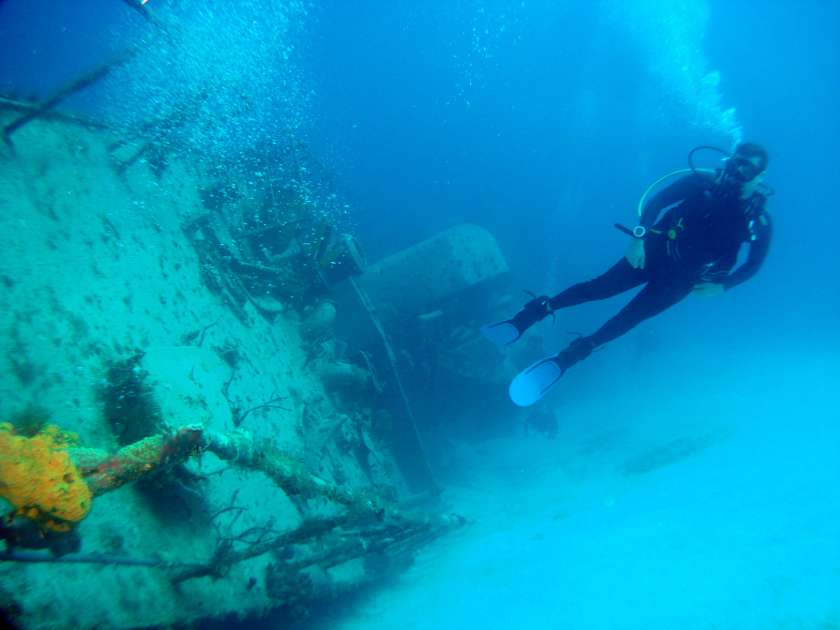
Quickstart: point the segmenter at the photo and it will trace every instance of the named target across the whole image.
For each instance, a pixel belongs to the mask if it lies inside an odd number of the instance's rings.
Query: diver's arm
[[[722,280],[723,288],[727,290],[747,280],[757,273],[764,261],[768,252],[772,233],[772,226],[768,212],[763,212],[759,217],[755,240],[750,241],[748,256],[744,263],[728,275]]]

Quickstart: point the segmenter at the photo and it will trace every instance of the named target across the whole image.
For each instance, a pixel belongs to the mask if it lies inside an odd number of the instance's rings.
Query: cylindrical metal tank
[[[357,282],[366,291],[374,305],[405,315],[420,314],[433,308],[436,303],[465,289],[493,279],[507,272],[508,267],[493,235],[483,228],[472,224],[460,224],[396,253],[369,266]]]

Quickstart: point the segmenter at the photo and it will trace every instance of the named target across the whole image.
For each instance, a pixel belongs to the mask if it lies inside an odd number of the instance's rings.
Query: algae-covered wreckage
[[[422,426],[446,409],[417,384],[452,391],[484,386],[498,390],[499,357],[459,360],[474,353],[476,336],[462,320],[459,303],[493,299],[508,270],[492,236],[477,226],[458,226],[369,266],[356,239],[340,230],[278,176],[258,186],[242,172],[158,152],[159,127],[129,138],[101,125],[28,103],[5,99],[0,104],[0,124],[8,133],[0,151],[0,504],[0,605],[7,619],[24,627],[141,627],[274,615],[293,620],[313,614],[322,604],[377,583],[403,570],[422,546],[466,523],[438,500],[439,490],[424,450]],[[255,153],[249,159],[264,167],[278,156]],[[447,353],[432,357],[427,350],[444,339]]]

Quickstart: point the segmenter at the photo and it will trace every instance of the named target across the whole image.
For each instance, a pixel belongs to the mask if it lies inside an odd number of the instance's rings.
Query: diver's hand
[[[722,294],[725,290],[723,283],[706,282],[695,285],[693,291],[695,294],[705,297],[710,297]]]
[[[634,239],[630,243],[625,254],[625,258],[633,268],[639,269],[643,269],[645,265],[645,256],[644,241],[641,239]]]

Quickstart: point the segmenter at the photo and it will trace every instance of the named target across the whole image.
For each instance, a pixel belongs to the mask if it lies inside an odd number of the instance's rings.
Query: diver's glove
[[[644,269],[646,260],[644,240],[634,238],[629,244],[625,254],[625,258],[634,269]]]

